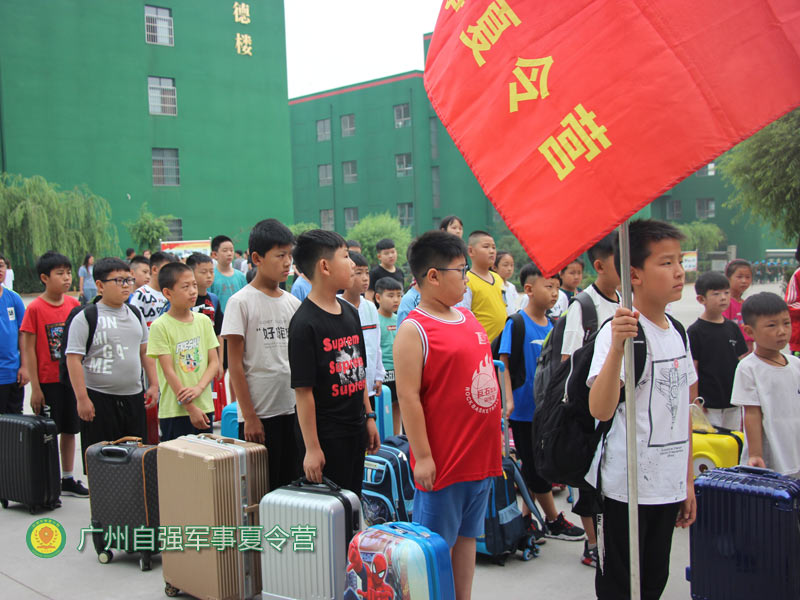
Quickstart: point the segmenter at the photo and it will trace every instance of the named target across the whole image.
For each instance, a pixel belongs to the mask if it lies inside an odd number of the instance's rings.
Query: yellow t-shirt
[[[204,314],[192,312],[193,322],[180,322],[165,312],[151,324],[146,355],[156,359],[160,393],[159,409],[158,414],[159,419],[188,416],[187,410],[177,402],[176,394],[167,381],[158,358],[161,355],[171,355],[174,371],[183,386],[192,386],[198,384],[208,365],[208,351],[219,346],[211,320]],[[192,402],[205,413],[214,412],[211,385],[197,398]]]
[[[502,333],[507,318],[506,308],[503,298],[503,279],[496,274],[492,273],[493,280],[491,284],[469,270],[467,276],[468,280],[467,285],[471,292],[471,310],[486,332],[491,341]]]

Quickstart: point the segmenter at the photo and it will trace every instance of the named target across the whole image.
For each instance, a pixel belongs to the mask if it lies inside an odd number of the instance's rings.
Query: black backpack
[[[509,374],[512,390],[519,388],[525,383],[526,375],[523,347],[525,334],[525,325],[521,312],[517,312],[507,318],[506,324],[510,319],[513,323],[511,333],[511,352],[509,356]],[[493,340],[491,345],[492,355],[494,360],[500,360],[499,351],[502,333]]]
[[[537,471],[544,479],[577,487],[591,487],[584,478],[590,467],[598,445],[611,428],[613,418],[595,425],[595,420],[589,410],[589,388],[586,384],[592,361],[598,330],[592,333],[582,347],[567,360],[558,365],[542,398],[538,398],[532,426],[533,456]],[[638,384],[644,372],[647,353],[646,339],[643,328],[639,323],[637,336],[633,339],[634,361],[634,382]],[[684,327],[671,316],[666,315],[679,333],[687,347],[687,339]],[[624,387],[620,391],[620,402],[624,402]]]
[[[561,363],[563,341],[567,317],[565,312],[558,320],[543,344],[541,353],[538,359],[534,379],[534,398],[538,401],[546,392],[549,383],[555,372]],[[598,318],[597,311],[592,298],[587,292],[583,291],[570,298],[570,305],[576,301],[581,307],[582,327],[584,331],[583,341],[585,345],[590,335],[598,331]]]
[[[74,307],[69,314],[65,322],[60,341],[59,374],[59,381],[71,390],[72,388],[66,360],[66,351],[70,326],[75,317],[83,311],[88,324],[88,333],[86,344],[84,357],[88,355],[93,342],[98,320],[98,312],[97,303],[102,297],[97,295],[90,304]],[[137,319],[141,321],[141,313],[135,306],[125,303]]]

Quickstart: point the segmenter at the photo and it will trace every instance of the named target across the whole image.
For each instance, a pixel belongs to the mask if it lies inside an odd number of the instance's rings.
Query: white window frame
[[[174,46],[174,36],[173,21],[171,9],[149,5],[144,5],[145,29],[145,38],[147,44],[151,44],[169,46]]]
[[[152,164],[153,186],[160,187],[176,187],[180,186],[180,177],[179,150],[176,148],[152,148],[151,160]]]
[[[162,77],[148,76],[148,92],[149,114],[154,115],[177,116],[177,92],[174,78],[166,78]]]
[[[342,164],[343,182],[346,184],[358,183],[357,161],[353,160],[354,161],[343,161]]]
[[[324,141],[328,141],[331,139],[331,135],[330,118],[324,118],[316,121],[316,134],[318,142]]]
[[[359,221],[358,207],[344,207],[345,230],[348,231],[357,225]]]
[[[410,103],[404,103],[402,104],[394,105],[393,109],[395,128],[401,128],[410,126],[411,124]]]
[[[335,218],[334,209],[321,209],[319,215],[320,213],[320,219],[321,229],[331,231],[335,230]]]
[[[716,166],[715,162],[711,162],[697,171],[696,175],[700,177],[712,177],[716,175]]]
[[[341,130],[341,137],[351,137],[355,136],[356,130],[355,115],[351,113],[351,114],[342,115],[340,118]]]
[[[327,187],[333,185],[333,181],[332,164],[327,163],[318,165],[318,183],[319,187]]]
[[[397,203],[397,209],[398,219],[402,227],[409,227],[414,225],[414,205],[412,201],[408,203]]]
[[[396,177],[401,178],[411,176],[413,173],[413,162],[411,153],[395,154],[396,173]]]

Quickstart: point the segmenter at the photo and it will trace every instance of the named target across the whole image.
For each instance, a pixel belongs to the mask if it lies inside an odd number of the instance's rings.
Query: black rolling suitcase
[[[115,442],[103,442],[90,446],[86,451],[87,478],[89,482],[92,537],[99,562],[105,564],[113,559],[113,548],[130,553],[135,551],[140,552],[140,569],[145,571],[150,569],[152,554],[158,552],[159,505],[157,467],[157,446],[142,445],[140,438],[127,437]]]
[[[58,442],[55,422],[47,417],[34,415],[0,414],[0,504],[6,509],[10,500],[27,505],[33,515],[38,509],[54,509],[61,505],[60,499],[61,487]]]

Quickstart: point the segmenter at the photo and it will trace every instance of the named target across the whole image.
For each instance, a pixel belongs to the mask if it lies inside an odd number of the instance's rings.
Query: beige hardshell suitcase
[[[165,547],[161,558],[167,596],[175,596],[179,591],[208,600],[239,600],[257,597],[261,589],[260,554],[255,551],[240,552],[241,526],[259,526],[258,506],[261,499],[268,491],[268,466],[267,451],[264,445],[203,434],[198,436],[185,436],[159,444],[158,457],[159,511],[167,542],[175,539],[175,531],[179,532],[184,547],[182,551]],[[215,532],[219,535],[228,527],[227,535],[230,542],[230,528],[236,528],[233,548],[218,544],[197,550],[195,546],[208,528],[205,539],[210,544]]]

